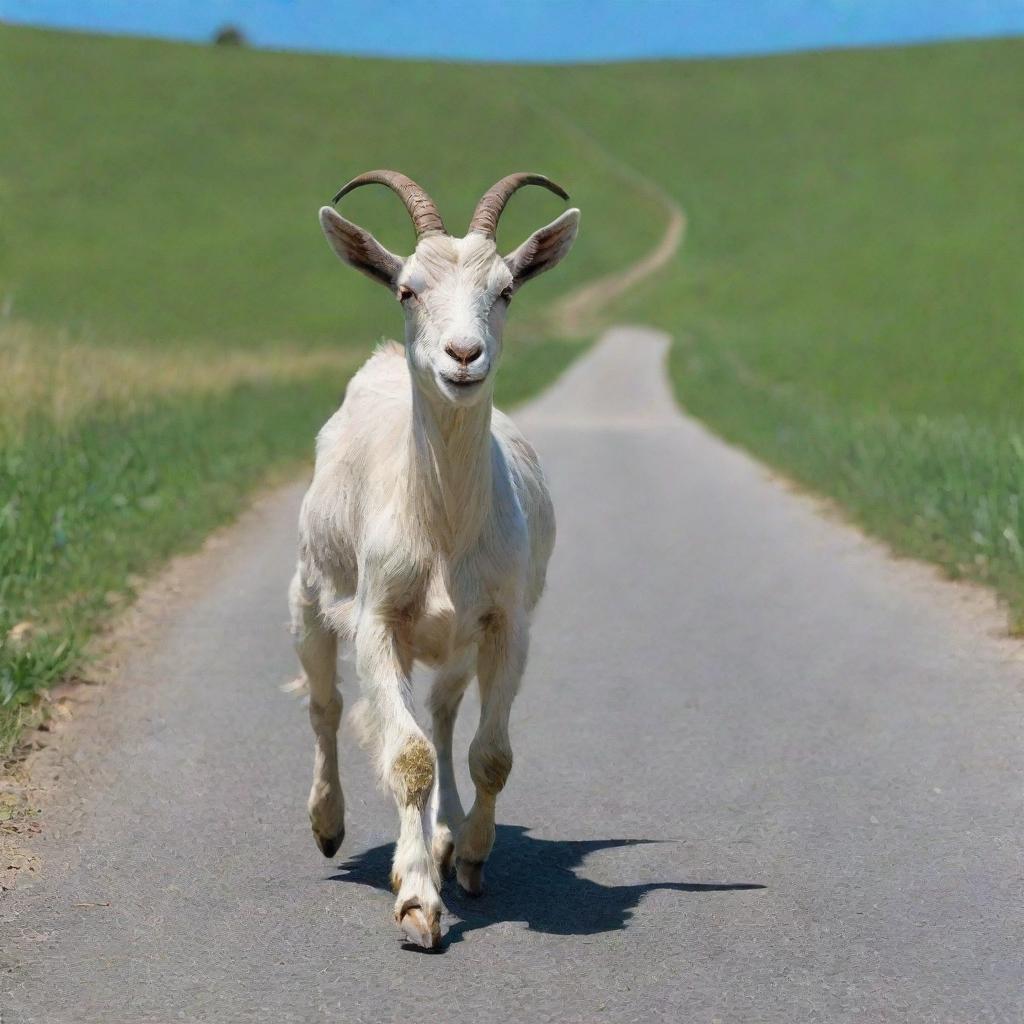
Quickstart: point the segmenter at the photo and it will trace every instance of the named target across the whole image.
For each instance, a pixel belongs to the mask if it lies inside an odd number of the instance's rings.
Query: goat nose
[[[461,340],[448,342],[445,347],[446,353],[463,366],[468,366],[482,354],[483,348],[478,342]]]

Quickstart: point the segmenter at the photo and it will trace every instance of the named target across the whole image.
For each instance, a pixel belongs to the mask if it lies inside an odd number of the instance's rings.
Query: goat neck
[[[470,406],[455,406],[429,394],[413,382],[412,413],[410,424],[410,470],[407,477],[416,517],[441,544],[447,554],[456,556],[479,537],[492,505],[492,442],[491,431],[492,403],[489,394]]]

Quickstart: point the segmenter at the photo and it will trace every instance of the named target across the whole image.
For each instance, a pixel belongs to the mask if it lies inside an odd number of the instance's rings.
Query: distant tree
[[[221,27],[215,33],[213,39],[214,44],[220,46],[245,46],[246,40],[243,31],[238,27],[230,24]]]

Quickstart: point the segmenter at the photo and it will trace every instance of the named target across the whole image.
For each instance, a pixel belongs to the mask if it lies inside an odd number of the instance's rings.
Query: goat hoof
[[[316,831],[313,832],[315,840],[320,850],[325,857],[329,858],[333,857],[340,847],[344,839],[345,833],[344,828],[338,834],[328,837],[322,835]]]
[[[440,920],[440,912],[437,908],[429,912],[424,910],[419,901],[415,897],[405,901],[396,913],[396,919],[408,942],[423,949],[431,950],[438,949],[441,943]]]
[[[482,896],[484,890],[483,871],[485,862],[456,859],[456,873],[458,884],[466,894],[472,897]]]

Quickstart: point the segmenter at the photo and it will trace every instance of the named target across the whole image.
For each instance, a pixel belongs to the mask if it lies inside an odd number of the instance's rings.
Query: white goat
[[[359,715],[373,740],[381,773],[397,803],[401,825],[392,870],[395,918],[410,941],[431,949],[440,943],[440,878],[455,864],[458,882],[469,895],[482,892],[483,866],[495,841],[495,803],[513,765],[507,722],[527,658],[529,615],[541,596],[555,532],[553,507],[534,451],[508,418],[492,408],[492,391],[508,304],[519,285],[560,262],[576,238],[580,211],[571,208],[503,259],[496,249],[495,232],[503,208],[517,188],[537,183],[568,199],[563,190],[543,176],[520,173],[501,179],[479,202],[465,238],[450,237],[431,198],[410,179],[394,171],[371,171],[350,181],[333,200],[366,183],[383,183],[402,198],[414,222],[418,243],[406,260],[384,249],[372,235],[325,206],[319,213],[323,231],[341,260],[384,284],[396,294],[405,313],[405,350],[393,342],[381,346],[350,382],[343,404],[318,435],[315,474],[300,511],[300,558],[290,592],[293,635],[308,685],[315,744],[314,776],[308,806],[314,837],[325,856],[333,856],[344,837],[344,801],[339,779],[336,736],[342,709],[336,683],[337,639],[351,641],[365,702]],[[474,673],[479,681],[482,714],[468,757],[476,797],[468,815],[462,809],[452,767],[452,732],[461,697]],[[415,660],[438,669],[430,693],[433,744],[415,721],[410,675]]]

